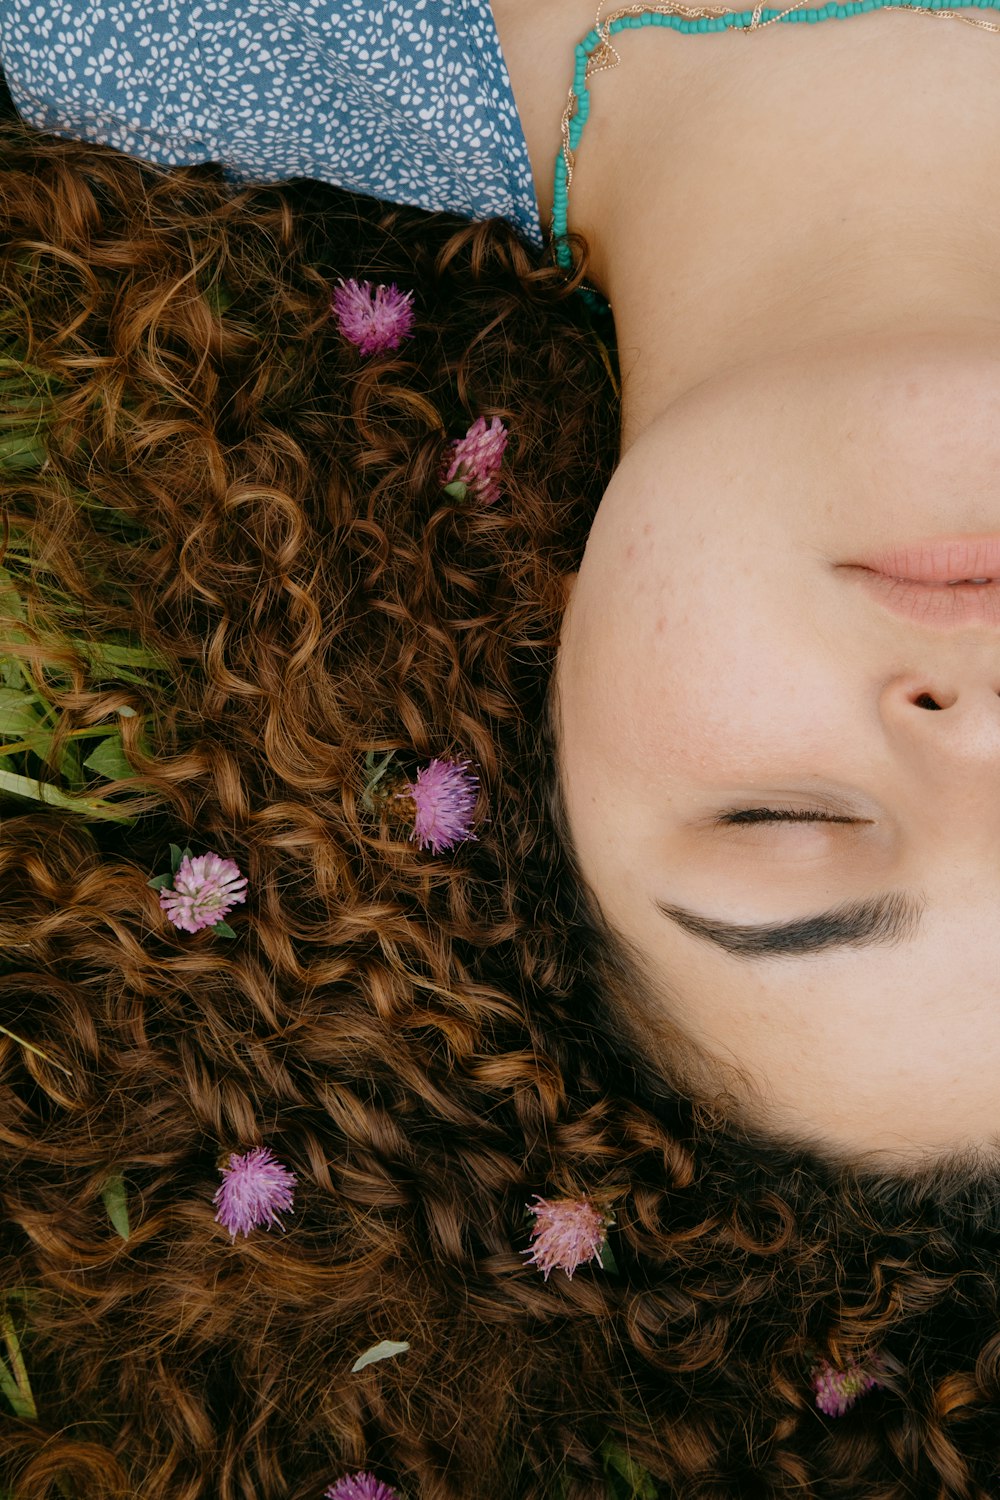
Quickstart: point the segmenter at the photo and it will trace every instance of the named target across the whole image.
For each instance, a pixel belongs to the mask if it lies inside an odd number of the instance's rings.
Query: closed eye
[[[850,825],[865,821],[845,816],[836,815],[813,809],[773,808],[758,807],[752,808],[732,809],[720,814],[716,819],[717,825],[728,826],[737,826],[770,822],[816,822],[846,824]]]

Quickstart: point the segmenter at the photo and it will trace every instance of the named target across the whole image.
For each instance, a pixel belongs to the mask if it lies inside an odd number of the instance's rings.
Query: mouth
[[[1000,627],[1000,534],[929,539],[886,550],[843,565],[880,604],[896,614],[936,628]]]

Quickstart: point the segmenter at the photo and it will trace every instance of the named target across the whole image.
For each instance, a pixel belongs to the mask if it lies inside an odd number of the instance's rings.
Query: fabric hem
[[[490,0],[462,0],[469,15],[469,35],[478,48],[490,87],[490,95],[501,121],[514,135],[508,160],[507,173],[512,202],[517,205],[519,220],[527,236],[538,249],[543,249],[546,243],[538,210],[536,186],[525,137]],[[513,167],[516,160],[520,163],[529,186],[526,192]]]

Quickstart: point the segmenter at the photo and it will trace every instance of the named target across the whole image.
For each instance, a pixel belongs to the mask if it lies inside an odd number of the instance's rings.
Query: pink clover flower
[[[844,1369],[838,1369],[825,1359],[817,1362],[813,1369],[812,1382],[817,1408],[826,1415],[833,1417],[843,1416],[852,1408],[858,1399],[870,1390],[879,1386],[880,1382],[871,1370],[856,1362],[850,1364]]]
[[[481,416],[472,424],[463,438],[454,440],[448,446],[442,473],[442,483],[453,488],[448,492],[456,494],[456,498],[466,499],[470,492],[483,505],[493,504],[499,499],[501,492],[498,477],[509,436],[506,426],[495,416],[488,427],[485,418]],[[459,486],[465,486],[462,495],[457,494]]]
[[[398,348],[411,333],[414,321],[411,292],[401,293],[395,284],[372,286],[371,282],[351,279],[338,285],[333,294],[331,310],[336,318],[342,334],[366,356]]]
[[[159,893],[160,904],[171,922],[183,930],[193,933],[221,922],[232,908],[246,899],[247,882],[236,863],[212,853],[194,857],[184,856],[173,878],[174,887],[161,889]]]

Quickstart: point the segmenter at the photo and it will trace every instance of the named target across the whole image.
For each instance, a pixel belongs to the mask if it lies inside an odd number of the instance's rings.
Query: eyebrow
[[[883,943],[896,943],[913,934],[919,922],[922,904],[904,893],[886,893],[873,898],[848,903],[819,914],[777,924],[736,924],[702,915],[661,901],[655,902],[658,910],[693,935],[710,941],[731,955],[750,959],[772,956],[798,956],[836,947],[852,947]]]

